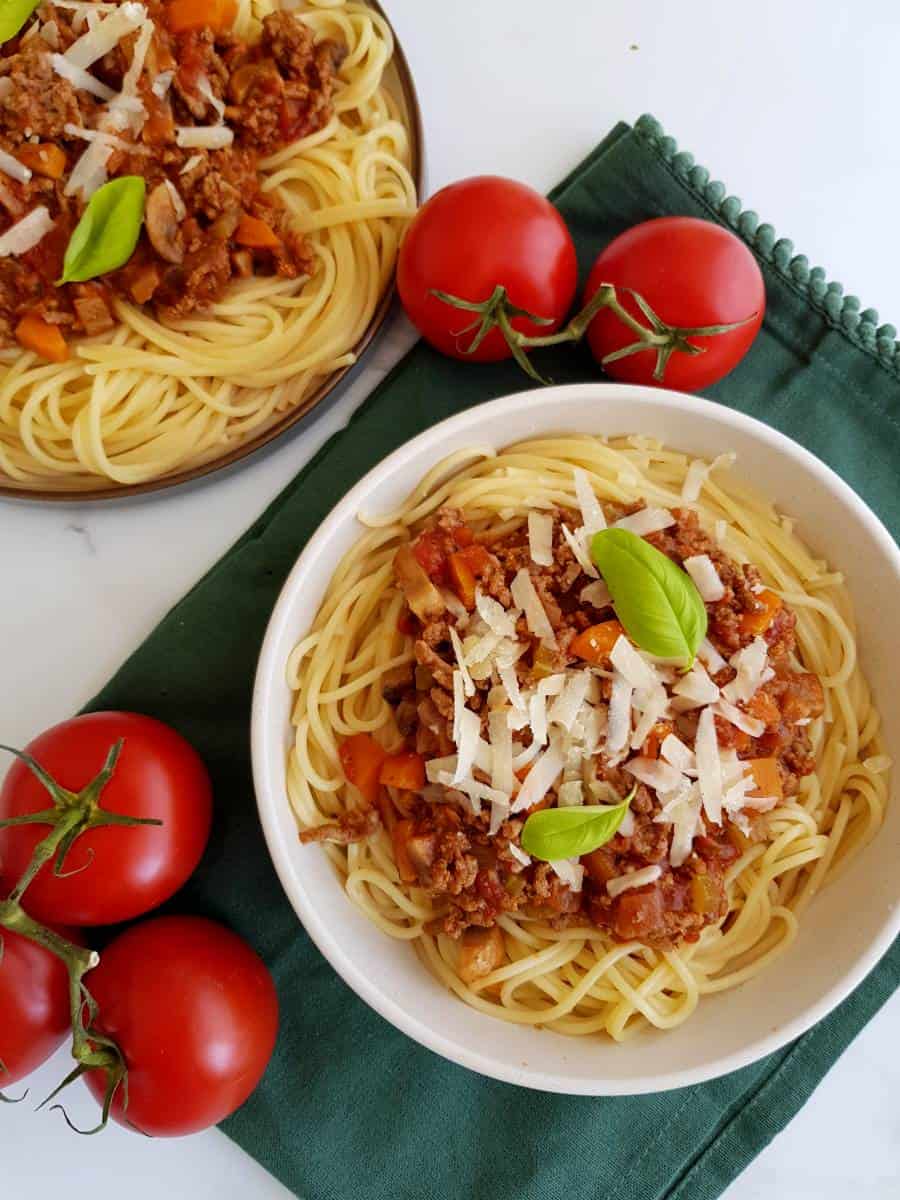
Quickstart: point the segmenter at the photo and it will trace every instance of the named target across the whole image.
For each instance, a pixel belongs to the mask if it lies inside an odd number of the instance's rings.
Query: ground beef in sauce
[[[259,158],[322,127],[331,117],[334,80],[345,50],[332,41],[315,41],[312,31],[288,12],[265,16],[259,43],[250,46],[232,34],[203,29],[174,35],[167,31],[164,6],[155,0],[146,3],[156,26],[137,89],[147,115],[133,150],[116,148],[106,164],[109,178],[137,174],[146,179],[147,201],[144,227],[134,254],[124,267],[95,279],[86,294],[73,284],[57,287],[66,247],[86,205],[80,197],[65,195],[66,182],[88,143],[67,130],[67,125],[96,130],[109,113],[106,104],[60,77],[51,66],[52,47],[39,31],[28,36],[33,23],[55,22],[58,51],[62,53],[85,31],[79,13],[47,1],[18,35],[0,47],[0,149],[30,164],[36,148],[47,147],[65,156],[61,175],[56,179],[35,169],[26,184],[0,174],[0,235],[38,205],[47,206],[55,227],[29,252],[0,259],[0,345],[12,343],[19,320],[30,314],[59,327],[65,336],[102,333],[112,327],[116,298],[148,306],[160,317],[174,319],[205,308],[222,296],[232,279],[257,274],[296,278],[312,270],[312,253],[304,238],[292,229],[286,212],[260,191]],[[217,124],[218,116],[202,85],[204,78],[234,134],[233,146],[220,150],[182,149],[176,143],[176,126]],[[137,37],[131,34],[89,69],[96,79],[119,92]],[[278,239],[278,246],[261,249],[238,243],[234,234],[243,215],[263,221]],[[176,188],[187,213],[179,220],[170,207],[166,181]],[[160,98],[151,88],[159,73],[174,72],[170,89]],[[128,143],[133,136],[126,128],[116,134]]]
[[[720,920],[726,912],[724,877],[729,867],[752,841],[766,834],[766,816],[749,811],[742,831],[728,820],[695,836],[691,856],[678,868],[668,864],[670,827],[655,820],[661,808],[654,791],[641,783],[632,802],[633,827],[581,860],[586,872],[580,893],[567,887],[548,864],[534,861],[524,866],[508,848],[518,843],[526,812],[504,821],[496,835],[489,836],[487,811],[475,815],[463,794],[448,790],[440,803],[412,793],[406,798],[403,816],[413,824],[412,859],[419,884],[430,893],[439,912],[435,927],[455,938],[471,927],[491,927],[502,912],[524,912],[559,926],[594,924],[615,939],[665,947],[696,940],[705,926]],[[521,686],[579,661],[571,651],[572,640],[585,628],[614,617],[611,608],[597,609],[579,597],[588,582],[559,530],[560,521],[577,524],[574,514],[556,513],[553,564],[544,568],[532,564],[525,527],[495,540],[481,539],[487,553],[479,558],[479,583],[484,592],[508,607],[510,581],[521,567],[529,572],[557,636],[557,649],[549,658],[534,640],[516,668]],[[721,747],[732,746],[740,759],[775,758],[785,795],[791,795],[814,764],[805,722],[823,713],[823,690],[816,676],[797,670],[790,659],[794,649],[794,615],[782,604],[765,633],[774,674],[748,709],[765,721],[765,732],[757,739],[716,718]],[[402,622],[414,639],[415,664],[386,680],[384,691],[407,745],[428,758],[454,753],[452,674],[456,662],[449,635],[457,620],[450,608],[423,622],[407,611]],[[754,566],[736,564],[701,530],[694,510],[675,510],[676,524],[648,539],[680,566],[688,555],[709,554],[725,586],[725,596],[709,608],[711,641],[725,658],[754,639],[752,618],[761,611],[762,582]],[[446,588],[455,581],[449,557],[472,545],[472,535],[459,512],[443,509],[412,543],[416,560],[436,587]],[[653,883],[609,897],[607,881],[651,865],[662,871]],[[596,778],[623,796],[635,780],[600,754],[595,758]],[[476,681],[476,696],[467,703],[487,720],[489,681]],[[696,716],[685,713],[677,733],[691,747]],[[657,745],[673,727],[668,720],[650,732]],[[736,675],[730,665],[714,677],[721,687]],[[531,738],[527,730],[516,734],[518,750]],[[516,630],[521,639],[530,637],[522,617]],[[602,679],[601,694],[608,700],[609,679]],[[638,505],[606,514],[611,517],[642,507]]]

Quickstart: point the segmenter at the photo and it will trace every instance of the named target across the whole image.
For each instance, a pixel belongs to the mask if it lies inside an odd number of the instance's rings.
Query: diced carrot
[[[408,819],[404,819],[397,822],[391,832],[394,861],[401,879],[405,883],[416,882],[417,874],[409,856],[408,843],[414,832],[414,822]]]
[[[645,757],[658,760],[662,743],[666,737],[674,732],[674,727],[670,721],[658,721],[651,729],[641,749],[641,754]]]
[[[237,0],[173,0],[168,5],[166,11],[166,25],[172,33],[178,34],[207,27],[218,32],[230,29],[234,23],[237,13]]]
[[[148,302],[161,282],[160,273],[157,267],[151,263],[144,266],[135,274],[128,287],[134,300],[139,304],[144,304]]]
[[[750,793],[750,797],[767,797],[776,796],[779,800],[783,798],[783,787],[777,759],[772,757],[745,760],[744,765],[745,775],[751,775],[756,785],[755,791]]]
[[[701,875],[697,874],[691,879],[691,908],[694,913],[704,916],[714,916],[718,914],[723,901],[723,892],[712,875],[708,874]]]
[[[54,180],[61,179],[65,173],[67,165],[67,158],[64,150],[51,143],[26,144],[20,146],[16,152],[16,158],[25,166],[35,173]]]
[[[16,326],[15,335],[20,344],[49,361],[59,363],[66,361],[69,356],[69,348],[59,328],[55,325],[50,324],[35,314],[28,314],[22,318]]]
[[[281,246],[281,240],[270,226],[264,221],[244,213],[241,216],[233,236],[235,241],[241,245],[256,249],[276,249]]]
[[[409,791],[416,791],[423,787],[425,782],[425,762],[422,756],[414,752],[404,752],[386,758],[380,767],[379,782],[383,785]]]
[[[489,552],[480,544],[474,543],[454,553],[449,556],[449,565],[452,584],[454,590],[465,607],[469,610],[474,609],[476,582],[485,572],[490,562]]]
[[[782,606],[782,600],[773,592],[767,589],[756,595],[756,599],[761,603],[762,607],[759,611],[743,613],[740,618],[740,630],[743,636],[760,636],[769,628],[777,612]]]
[[[367,801],[374,804],[378,795],[380,770],[387,753],[368,733],[360,733],[352,736],[343,742],[339,751],[339,757],[347,779],[356,787]]]
[[[595,665],[601,664],[609,655],[618,638],[624,634],[624,629],[618,621],[613,619],[587,628],[574,639],[569,648],[571,653],[584,660]]]
[[[747,703],[747,710],[755,718],[764,722],[766,726],[773,726],[779,723],[781,719],[781,711],[772,697],[764,691],[758,691]]]

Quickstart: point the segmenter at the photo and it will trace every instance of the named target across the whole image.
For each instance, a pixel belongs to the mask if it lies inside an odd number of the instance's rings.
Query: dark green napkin
[[[839,1010],[784,1050],[750,1067],[705,1085],[654,1096],[612,1099],[569,1098],[536,1093],[481,1078],[417,1046],[372,1012],[346,987],[312,945],[280,890],[259,830],[251,780],[248,733],[252,680],[262,636],[281,583],[311,533],[350,485],[405,439],[465,407],[527,386],[515,366],[462,364],[440,357],[420,343],[205,578],[181,601],[90,706],[131,708],[155,715],[179,728],[205,757],[216,785],[217,821],[203,867],[176,903],[227,922],[257,947],[276,975],[284,1015],[278,1050],[262,1085],[224,1130],[297,1193],[308,1200],[451,1200],[481,1196],[502,1200],[707,1198],[717,1196],[797,1111],[838,1056],[899,983],[900,941]],[[751,413],[789,434],[826,460],[865,497],[897,535],[900,507],[895,465],[900,453],[900,382],[894,332],[809,264],[714,182],[646,116],[633,129],[621,123],[552,195],[574,234],[583,272],[606,241],[637,221],[664,214],[692,214],[719,220],[747,238],[767,277],[768,308],[761,336],[742,365],[708,393],[719,402]],[[585,350],[545,352],[538,365],[559,383],[597,376]]]

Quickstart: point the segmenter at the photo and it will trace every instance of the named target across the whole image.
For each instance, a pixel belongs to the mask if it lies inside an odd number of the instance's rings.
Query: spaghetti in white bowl
[[[846,586],[857,612],[862,666],[879,698],[891,677],[893,648],[865,600],[875,590],[897,589],[900,571],[893,541],[856,497],[816,460],[770,429],[709,403],[653,390],[594,384],[503,399],[462,415],[413,440],[369,475],[331,514],[296,566],[275,612],[261,660],[254,709],[254,763],[261,813],[277,868],[309,932],[348,982],[396,1025],[446,1056],[500,1078],[552,1090],[609,1094],[680,1086],[736,1068],[790,1040],[840,1000],[884,950],[897,930],[897,886],[889,867],[894,811],[888,801],[888,757],[896,743],[896,718],[885,712],[884,745],[855,660],[850,608],[829,565],[854,567]],[[649,848],[650,869],[636,858],[625,827],[608,843],[602,903],[589,866],[585,898],[562,914],[507,911],[473,923],[502,929],[503,956],[490,959],[487,971],[462,970],[452,923],[437,927],[455,903],[390,873],[398,861],[384,829],[349,847],[328,847],[340,871],[316,848],[301,848],[286,796],[290,793],[303,828],[333,821],[359,801],[332,760],[342,739],[371,732],[396,752],[379,689],[368,686],[412,649],[395,630],[404,599],[391,580],[392,555],[447,501],[466,512],[479,544],[491,525],[521,526],[525,505],[587,516],[572,467],[585,471],[610,523],[623,515],[608,506],[641,499],[652,509],[693,509],[730,558],[752,561],[799,619],[791,668],[821,680],[824,704],[797,716],[797,744],[786,756],[802,774],[796,749],[809,741],[813,769],[786,783],[782,797],[761,796],[767,832],[749,842],[723,869],[728,901],[697,928],[646,927],[647,938],[631,937],[614,916],[623,899],[653,893],[663,878],[684,878],[684,860]],[[316,647],[327,629],[329,581],[340,571],[345,637],[354,638],[352,590],[364,594],[369,553],[383,573],[362,626],[387,630],[390,605],[394,623],[379,649],[364,630],[346,653],[335,643],[317,682]],[[645,750],[625,756],[643,786],[659,782],[654,770],[676,770],[664,753],[654,769]],[[741,479],[768,479],[767,500],[796,520],[795,531],[750,497]],[[706,477],[690,463],[735,451],[738,466]],[[713,659],[709,672],[722,686],[722,713],[744,725],[726,681]],[[704,760],[698,732],[681,723],[674,740]],[[598,676],[638,670],[620,647],[612,672],[598,664]],[[512,785],[512,818],[527,813],[516,797],[533,800],[521,781]],[[366,535],[356,515],[388,514]],[[702,589],[712,586],[708,569],[687,561]],[[691,768],[673,741],[667,757],[681,763],[689,787]],[[600,692],[589,700],[611,720],[612,701]],[[496,830],[521,853],[520,830]],[[581,881],[563,866],[563,885],[574,892]],[[564,671],[578,692],[579,665],[570,662]],[[709,639],[725,649],[713,614]],[[524,441],[508,458],[487,455]],[[636,735],[643,715],[636,708],[628,726]],[[754,788],[737,786],[752,809]],[[730,792],[739,825],[748,819]],[[764,732],[751,716],[750,733],[758,740]],[[666,675],[663,690],[685,689]],[[427,475],[450,455],[450,467]],[[338,681],[343,656],[350,674]],[[497,787],[485,798],[502,804]],[[600,1032],[626,1042],[616,1048]],[[325,621],[315,621],[324,598]]]

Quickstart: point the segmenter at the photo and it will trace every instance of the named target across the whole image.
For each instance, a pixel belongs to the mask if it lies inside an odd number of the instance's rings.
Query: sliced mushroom
[[[166,261],[175,264],[182,264],[184,257],[184,249],[175,201],[167,181],[163,181],[152,190],[147,200],[145,212],[145,223],[149,239],[156,253]]]
[[[393,564],[395,577],[411,609],[419,619],[426,622],[439,616],[445,611],[445,604],[439,592],[415,557],[410,545],[403,545],[396,553]]]
[[[489,928],[469,928],[462,935],[458,965],[458,973],[463,982],[471,984],[501,966],[505,958],[505,949],[502,932],[497,925]]]

